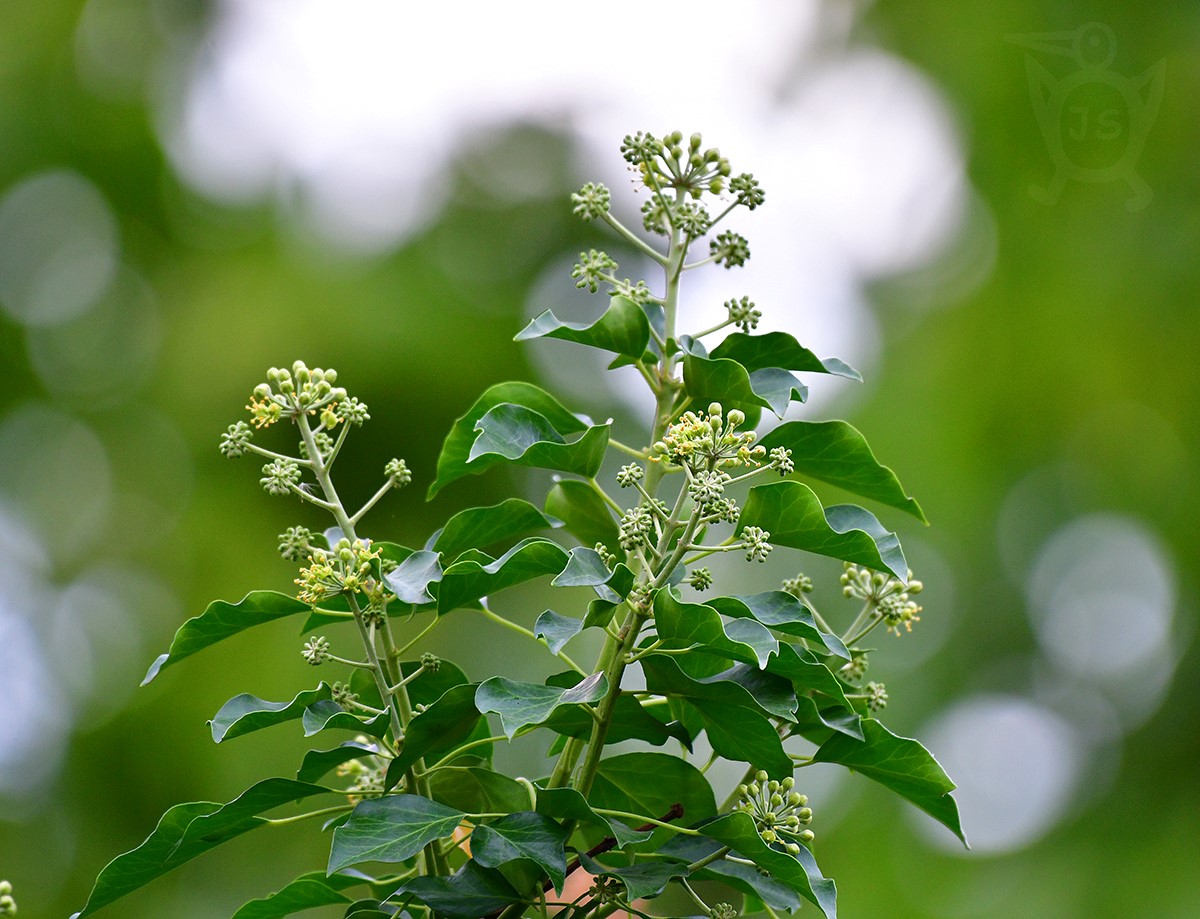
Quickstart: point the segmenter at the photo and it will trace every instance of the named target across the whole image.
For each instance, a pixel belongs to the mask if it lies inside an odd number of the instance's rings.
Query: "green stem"
[[[282,818],[261,818],[268,826],[283,826],[320,816],[352,810],[355,804],[343,804],[319,810]]]
[[[538,643],[542,643],[533,631],[493,612],[486,605],[482,605],[476,611],[493,622],[524,636]],[[568,656],[563,651],[555,652],[555,656],[581,675],[588,676],[589,674]]]

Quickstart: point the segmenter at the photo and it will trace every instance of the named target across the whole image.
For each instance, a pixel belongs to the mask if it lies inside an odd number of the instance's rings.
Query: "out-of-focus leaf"
[[[352,898],[345,895],[342,891],[365,884],[364,878],[337,874],[326,876],[324,872],[311,872],[297,878],[279,890],[263,898],[250,901],[242,905],[234,915],[232,919],[282,919],[295,913],[321,906],[352,903]]]
[[[749,526],[756,526],[770,533],[769,540],[773,545],[790,547],[890,572],[902,580],[907,580],[907,566],[898,538],[865,509],[854,505],[836,505],[824,509],[813,491],[799,482],[785,481],[752,487],[736,526],[737,534]]]
[[[364,800],[357,805],[346,822],[334,830],[328,869],[330,874],[346,867],[368,861],[400,862],[417,854],[428,843],[451,835],[465,817],[464,813],[417,795],[402,794]]]
[[[236,604],[218,600],[210,603],[203,613],[186,621],[177,631],[167,652],[156,659],[149,669],[141,685],[147,685],[164,668],[211,645],[251,627],[303,612],[308,612],[310,607],[293,597],[274,591],[253,591]]]
[[[568,341],[612,352],[638,361],[646,354],[650,336],[650,325],[644,310],[628,298],[618,295],[610,298],[610,304],[601,317],[591,324],[571,323],[558,319],[550,309],[542,313],[514,338],[518,341],[546,337]]]
[[[925,515],[916,501],[908,495],[892,470],[880,464],[862,434],[843,420],[820,422],[792,421],[781,425],[762,438],[761,445],[769,450],[780,446],[791,450],[795,472],[836,486],[852,493],[904,511],[927,523]]]
[[[474,702],[480,712],[497,713],[500,717],[503,732],[511,739],[521,728],[544,723],[559,706],[595,703],[609,690],[607,682],[602,672],[591,675],[575,686],[564,688],[511,680],[503,677],[494,677],[479,685]]]
[[[151,835],[136,848],[117,857],[102,870],[84,907],[71,919],[81,919],[195,857],[265,823],[260,814],[282,805],[316,795],[330,793],[327,788],[280,778],[273,778],[257,783],[230,803],[198,802],[176,805],[166,812]]]
[[[966,845],[957,805],[951,794],[955,787],[938,762],[918,741],[893,734],[875,719],[863,719],[862,726],[865,740],[861,742],[841,734],[834,734],[813,754],[813,762],[839,763],[878,782],[911,802],[948,828]]]

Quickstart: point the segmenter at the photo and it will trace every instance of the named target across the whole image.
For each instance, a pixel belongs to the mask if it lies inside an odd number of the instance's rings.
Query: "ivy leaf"
[[[281,778],[273,778],[257,783],[230,803],[196,802],[177,805],[167,810],[149,837],[133,850],[118,856],[101,871],[85,905],[72,919],[81,919],[195,857],[265,823],[260,814],[282,805],[316,795],[331,793],[329,789]]]
[[[471,852],[474,859],[485,868],[497,868],[517,859],[529,859],[544,870],[553,883],[556,892],[561,892],[566,872],[565,844],[569,835],[562,826],[544,815],[529,811],[510,814],[493,822],[476,826],[471,835]]]
[[[312,872],[300,876],[279,890],[263,898],[250,901],[242,905],[234,915],[232,919],[282,919],[295,913],[321,906],[349,904],[353,901],[341,891],[367,883],[366,878],[337,874],[328,877],[322,872]]]
[[[683,603],[669,587],[656,593],[654,604],[656,629],[668,648],[703,648],[739,661],[757,664],[761,668],[765,667],[771,656],[778,653],[779,644],[766,627],[752,620],[735,620],[727,626],[714,608],[703,604]]]
[[[822,875],[810,851],[802,845],[797,856],[793,856],[767,845],[759,836],[751,817],[744,813],[734,813],[722,817],[702,827],[704,834],[731,848],[816,905],[828,919],[836,919],[836,888],[834,882]]]
[[[948,828],[967,846],[967,842],[962,830],[957,805],[951,794],[955,786],[934,757],[918,741],[894,735],[875,719],[863,719],[864,742],[859,742],[842,734],[835,734],[819,747],[812,757],[814,762],[839,763],[878,782],[911,802]]]
[[[609,424],[588,426],[580,438],[570,442],[541,414],[522,405],[503,403],[490,409],[475,425],[478,435],[467,456],[468,471],[474,473],[506,460],[520,465],[572,473],[591,478],[598,472],[608,446]]]
[[[677,803],[684,807],[684,815],[679,823],[690,826],[717,813],[713,790],[706,777],[694,766],[676,756],[653,752],[634,752],[600,760],[589,799],[592,806],[635,813],[659,819]]]
[[[778,656],[767,665],[769,672],[788,678],[801,694],[813,691],[823,694],[844,709],[852,710],[851,703],[846,699],[844,685],[820,659],[809,650],[791,645],[782,645]]]
[[[479,724],[481,716],[475,704],[476,685],[468,683],[455,686],[421,712],[412,718],[406,731],[403,748],[388,766],[385,787],[392,788],[413,764],[422,757],[437,758],[455,749],[470,737]]]
[[[715,702],[710,700],[693,698],[688,702],[701,713],[704,728],[713,749],[724,758],[753,765],[766,770],[773,778],[782,779],[791,775],[794,770],[794,764],[784,749],[780,735],[768,719],[752,709]]]
[[[427,550],[412,552],[396,569],[383,575],[384,581],[402,603],[421,605],[433,602],[433,598],[428,589],[430,585],[442,581],[443,575],[439,553]]]
[[[505,382],[493,386],[484,392],[470,409],[454,423],[444,443],[438,460],[436,476],[428,491],[427,498],[431,499],[448,484],[464,476],[481,472],[502,459],[480,460],[468,466],[470,454],[477,437],[476,424],[494,407],[507,403],[523,406],[543,416],[553,429],[563,437],[584,433],[591,426],[563,407],[555,398],[538,387],[525,382]]]
[[[510,680],[503,677],[494,677],[480,684],[475,696],[475,705],[480,712],[499,714],[504,733],[510,740],[521,728],[544,723],[559,706],[595,703],[609,691],[607,681],[602,673],[594,673],[572,688],[563,688]]]
[[[376,746],[355,741],[347,741],[336,747],[326,751],[312,750],[305,752],[301,766],[297,773],[297,781],[315,782],[323,777],[332,769],[348,761],[373,755],[379,752]]]
[[[517,812],[530,806],[530,795],[525,785],[507,776],[482,766],[471,766],[453,770],[438,770],[428,775],[433,799],[449,806],[471,813]]]
[[[612,551],[618,547],[618,528],[608,507],[588,482],[571,479],[564,479],[556,482],[549,492],[545,502],[545,512],[564,521],[566,527],[583,545],[591,547],[601,542]]]
[[[727,408],[751,409],[768,408],[781,417],[793,397],[803,402],[807,395],[807,388],[786,370],[779,368],[761,368],[753,370],[734,360],[709,357],[700,343],[683,336],[680,342],[683,348],[683,376],[685,388],[692,402],[703,405],[716,400]]]
[[[597,828],[604,835],[613,837],[621,848],[646,841],[652,837],[652,832],[635,830],[619,820],[598,814],[577,790],[567,787],[553,789],[539,788],[537,793],[536,812],[557,819],[587,823]]]
[[[524,539],[494,561],[482,553],[470,552],[445,569],[438,594],[438,612],[443,614],[520,583],[548,575],[559,575],[569,560],[569,553],[556,543],[540,537]]]
[[[289,702],[269,702],[247,693],[239,694],[225,703],[209,723],[214,742],[219,743],[225,739],[235,737],[288,721],[302,718],[306,709],[317,702],[331,699],[332,691],[327,683],[321,682],[317,688],[301,692]]]
[[[861,382],[863,377],[853,368],[838,358],[818,359],[814,353],[800,345],[793,336],[782,332],[773,332],[759,335],[737,332],[728,336],[714,348],[711,355],[713,359],[725,359],[735,361],[743,366],[749,372],[767,368],[781,368],[793,371],[830,374]]]
[[[637,361],[645,355],[650,339],[650,325],[644,310],[628,298],[618,295],[610,298],[610,304],[601,317],[589,325],[564,322],[556,317],[552,311],[547,310],[533,320],[513,340],[520,341],[544,337],[568,341],[599,349],[610,351]]]
[[[621,694],[615,703],[608,733],[605,740],[606,745],[632,739],[643,740],[660,747],[671,738],[678,739],[691,749],[691,739],[679,725],[666,723],[653,716],[632,694]],[[559,707],[545,723],[548,728],[562,735],[583,738],[589,737],[594,726],[594,719],[588,711],[578,706]],[[547,678],[547,683],[553,685],[576,685],[581,679],[573,670]]]
[[[660,860],[636,863],[632,865],[616,867],[609,867],[584,854],[580,856],[580,864],[589,874],[616,877],[625,885],[628,901],[657,896],[662,893],[671,881],[689,876],[688,863],[680,861]]]
[[[654,692],[681,697],[691,700],[706,700],[729,706],[739,706],[760,712],[765,715],[794,721],[798,701],[790,680],[759,670],[754,666],[741,663],[710,676],[696,677],[685,672],[680,662],[671,656],[650,654],[641,661],[648,689]]]
[[[425,548],[441,553],[448,558],[454,558],[469,548],[483,548],[518,536],[522,537],[540,530],[561,526],[562,522],[541,512],[529,502],[516,498],[509,498],[496,505],[472,508],[456,513],[430,540]]]
[[[253,591],[236,604],[218,600],[210,603],[203,613],[186,621],[177,631],[167,652],[157,658],[149,669],[141,685],[145,685],[152,681],[162,669],[209,646],[249,628],[295,614],[309,611],[310,607],[291,596],[274,591]]]
[[[417,854],[429,843],[450,836],[465,817],[463,813],[418,795],[400,794],[362,801],[355,807],[347,821],[334,830],[328,869],[328,875],[349,866],[368,861],[401,862]]]
[[[818,746],[829,738],[832,732],[844,734],[859,741],[864,739],[861,723],[863,717],[853,708],[835,706],[819,707],[815,699],[807,696],[800,696],[795,731]]]
[[[926,523],[925,515],[916,501],[908,495],[892,470],[880,464],[862,434],[854,427],[842,420],[821,422],[792,421],[781,425],[766,435],[760,443],[767,449],[782,447],[791,450],[795,472],[836,486],[857,495],[901,510]]]
[[[752,487],[737,524],[736,534],[750,526],[757,526],[770,533],[769,541],[774,545],[794,548],[890,572],[905,581],[908,569],[898,538],[865,509],[854,505],[837,505],[824,508],[812,490],[798,482],[784,481]]]
[[[694,872],[691,876],[698,880],[717,880],[733,888],[757,897],[773,909],[791,912],[801,907],[799,895],[787,885],[761,872],[753,865],[719,859]],[[659,850],[661,856],[690,863],[700,861],[710,856],[723,846],[709,838],[678,835]],[[751,911],[747,905],[745,912]]]
[[[767,627],[783,633],[819,643],[836,656],[849,660],[851,655],[839,637],[820,631],[809,609],[792,595],[782,591],[770,591],[749,596],[717,597],[707,601],[708,605],[722,614],[732,618],[752,618]]]
[[[550,651],[556,655],[566,644],[569,640],[579,634],[584,628],[584,621],[560,615],[552,610],[546,610],[538,616],[534,626],[534,633],[536,637],[544,638]]]
[[[390,717],[386,710],[370,718],[365,719],[344,709],[333,700],[318,700],[306,708],[302,714],[302,723],[306,737],[314,735],[325,730],[339,729],[348,730],[380,738],[386,734],[390,726]]]
[[[482,867],[475,859],[468,861],[451,877],[418,877],[406,882],[389,899],[394,899],[403,894],[415,896],[435,914],[448,917],[482,917],[516,903],[523,902],[525,898],[518,894],[499,871]]]

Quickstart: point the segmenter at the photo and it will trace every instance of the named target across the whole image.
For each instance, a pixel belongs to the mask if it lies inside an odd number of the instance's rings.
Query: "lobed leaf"
[[[770,533],[769,541],[774,545],[790,547],[890,572],[902,580],[906,580],[908,568],[898,538],[865,509],[854,505],[836,505],[825,509],[813,491],[799,482],[784,481],[751,488],[736,527],[737,534],[749,526],[757,526]]]
[[[427,844],[451,835],[465,817],[464,813],[418,795],[400,794],[364,800],[355,807],[347,821],[334,830],[327,873],[331,875],[346,867],[368,861],[401,862],[419,853]]]
[[[864,740],[860,742],[841,734],[835,734],[819,747],[812,757],[814,762],[839,763],[878,782],[911,802],[948,828],[966,845],[957,805],[951,794],[955,786],[934,757],[916,740],[894,735],[875,719],[863,719],[862,724]]]
[[[544,505],[546,513],[562,520],[569,531],[584,545],[590,547],[601,542],[613,552],[618,548],[618,528],[609,508],[589,483],[573,479],[564,479],[556,482],[549,492]]]
[[[504,734],[511,739],[522,728],[544,723],[559,706],[595,703],[609,691],[607,681],[602,673],[595,673],[573,687],[565,688],[515,681],[502,677],[494,677],[480,684],[475,696],[475,706],[481,712],[499,714]]]
[[[569,640],[579,634],[584,628],[583,620],[567,617],[550,610],[546,610],[538,616],[534,626],[534,633],[536,637],[544,638],[550,651],[556,655],[566,645]]]
[[[598,472],[608,445],[609,424],[589,426],[580,438],[570,442],[540,413],[521,405],[504,403],[489,410],[474,426],[478,434],[468,454],[468,472],[476,473],[505,460],[521,465],[572,473],[591,478]]]
[[[390,726],[390,716],[386,710],[369,718],[363,718],[352,712],[346,710],[332,700],[318,700],[310,705],[302,712],[301,719],[305,736],[311,736],[326,730],[341,729],[369,735],[378,738],[384,737]]]
[[[442,581],[443,573],[439,552],[420,550],[412,553],[400,563],[398,567],[382,576],[384,581],[402,603],[421,605],[433,602],[433,598],[429,590],[429,585]]]
[[[559,319],[549,310],[542,313],[514,338],[518,341],[546,337],[573,342],[598,349],[610,351],[637,362],[646,354],[650,339],[650,324],[645,312],[639,305],[625,297],[617,295],[610,298],[610,305],[596,321],[590,324],[569,323]]]
[[[496,868],[518,859],[528,859],[544,870],[554,885],[556,892],[561,892],[566,874],[566,844],[569,834],[559,823],[544,815],[528,810],[510,814],[492,822],[476,826],[471,834],[471,852],[474,859],[485,868]]]
[[[451,877],[424,876],[412,879],[400,886],[390,899],[395,899],[402,895],[412,895],[422,902],[436,915],[450,917],[480,917],[495,913],[511,905],[522,902],[525,898],[518,893],[499,871],[485,868],[473,859],[468,861]]]
[[[917,502],[909,496],[891,469],[879,463],[862,434],[854,427],[842,420],[820,422],[792,421],[781,425],[762,438],[761,445],[768,449],[784,447],[791,451],[795,472],[836,486],[861,497],[870,499],[906,512],[927,523],[926,517]]]
[[[276,591],[253,591],[236,603],[217,601],[211,602],[201,615],[188,620],[177,630],[168,651],[154,661],[141,684],[147,685],[166,667],[207,647],[252,627],[302,612],[308,612],[310,607],[293,597]]]
[[[814,353],[800,345],[792,335],[781,332],[772,332],[760,335],[737,332],[728,336],[712,350],[711,358],[731,360],[740,364],[749,372],[767,368],[780,368],[793,371],[830,374],[861,382],[863,377],[853,368],[838,358],[818,359]]]
[[[646,841],[652,837],[652,832],[633,829],[618,819],[606,817],[596,812],[581,793],[571,787],[553,788],[538,788],[535,812],[561,820],[568,820],[586,823],[598,828],[604,835],[613,837],[621,848]]]
[[[712,401],[718,401],[727,408],[749,409],[768,408],[781,417],[793,398],[802,402],[807,396],[807,388],[787,370],[775,367],[752,370],[735,360],[710,357],[701,344],[685,337],[680,340],[683,347],[683,378],[686,391],[693,403],[704,405]]]
[[[782,591],[769,591],[749,596],[717,597],[707,601],[708,605],[722,614],[732,618],[751,618],[773,630],[819,643],[836,656],[849,660],[851,656],[840,638],[820,631],[809,609],[792,595]]]
[[[177,805],[167,810],[149,837],[134,849],[118,856],[101,871],[85,905],[72,919],[81,919],[201,854],[266,823],[261,814],[282,805],[316,795],[331,793],[329,789],[288,779],[272,778],[256,784],[229,803],[195,802]]]

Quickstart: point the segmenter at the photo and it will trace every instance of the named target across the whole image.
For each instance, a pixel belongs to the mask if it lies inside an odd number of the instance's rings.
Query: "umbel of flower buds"
[[[751,784],[738,786],[739,799],[734,809],[749,814],[761,839],[769,845],[780,845],[793,856],[799,853],[801,844],[807,845],[813,841],[815,835],[807,828],[813,817],[807,797],[794,791],[794,781],[790,776],[780,781],[770,780],[766,771],[758,770]]]

